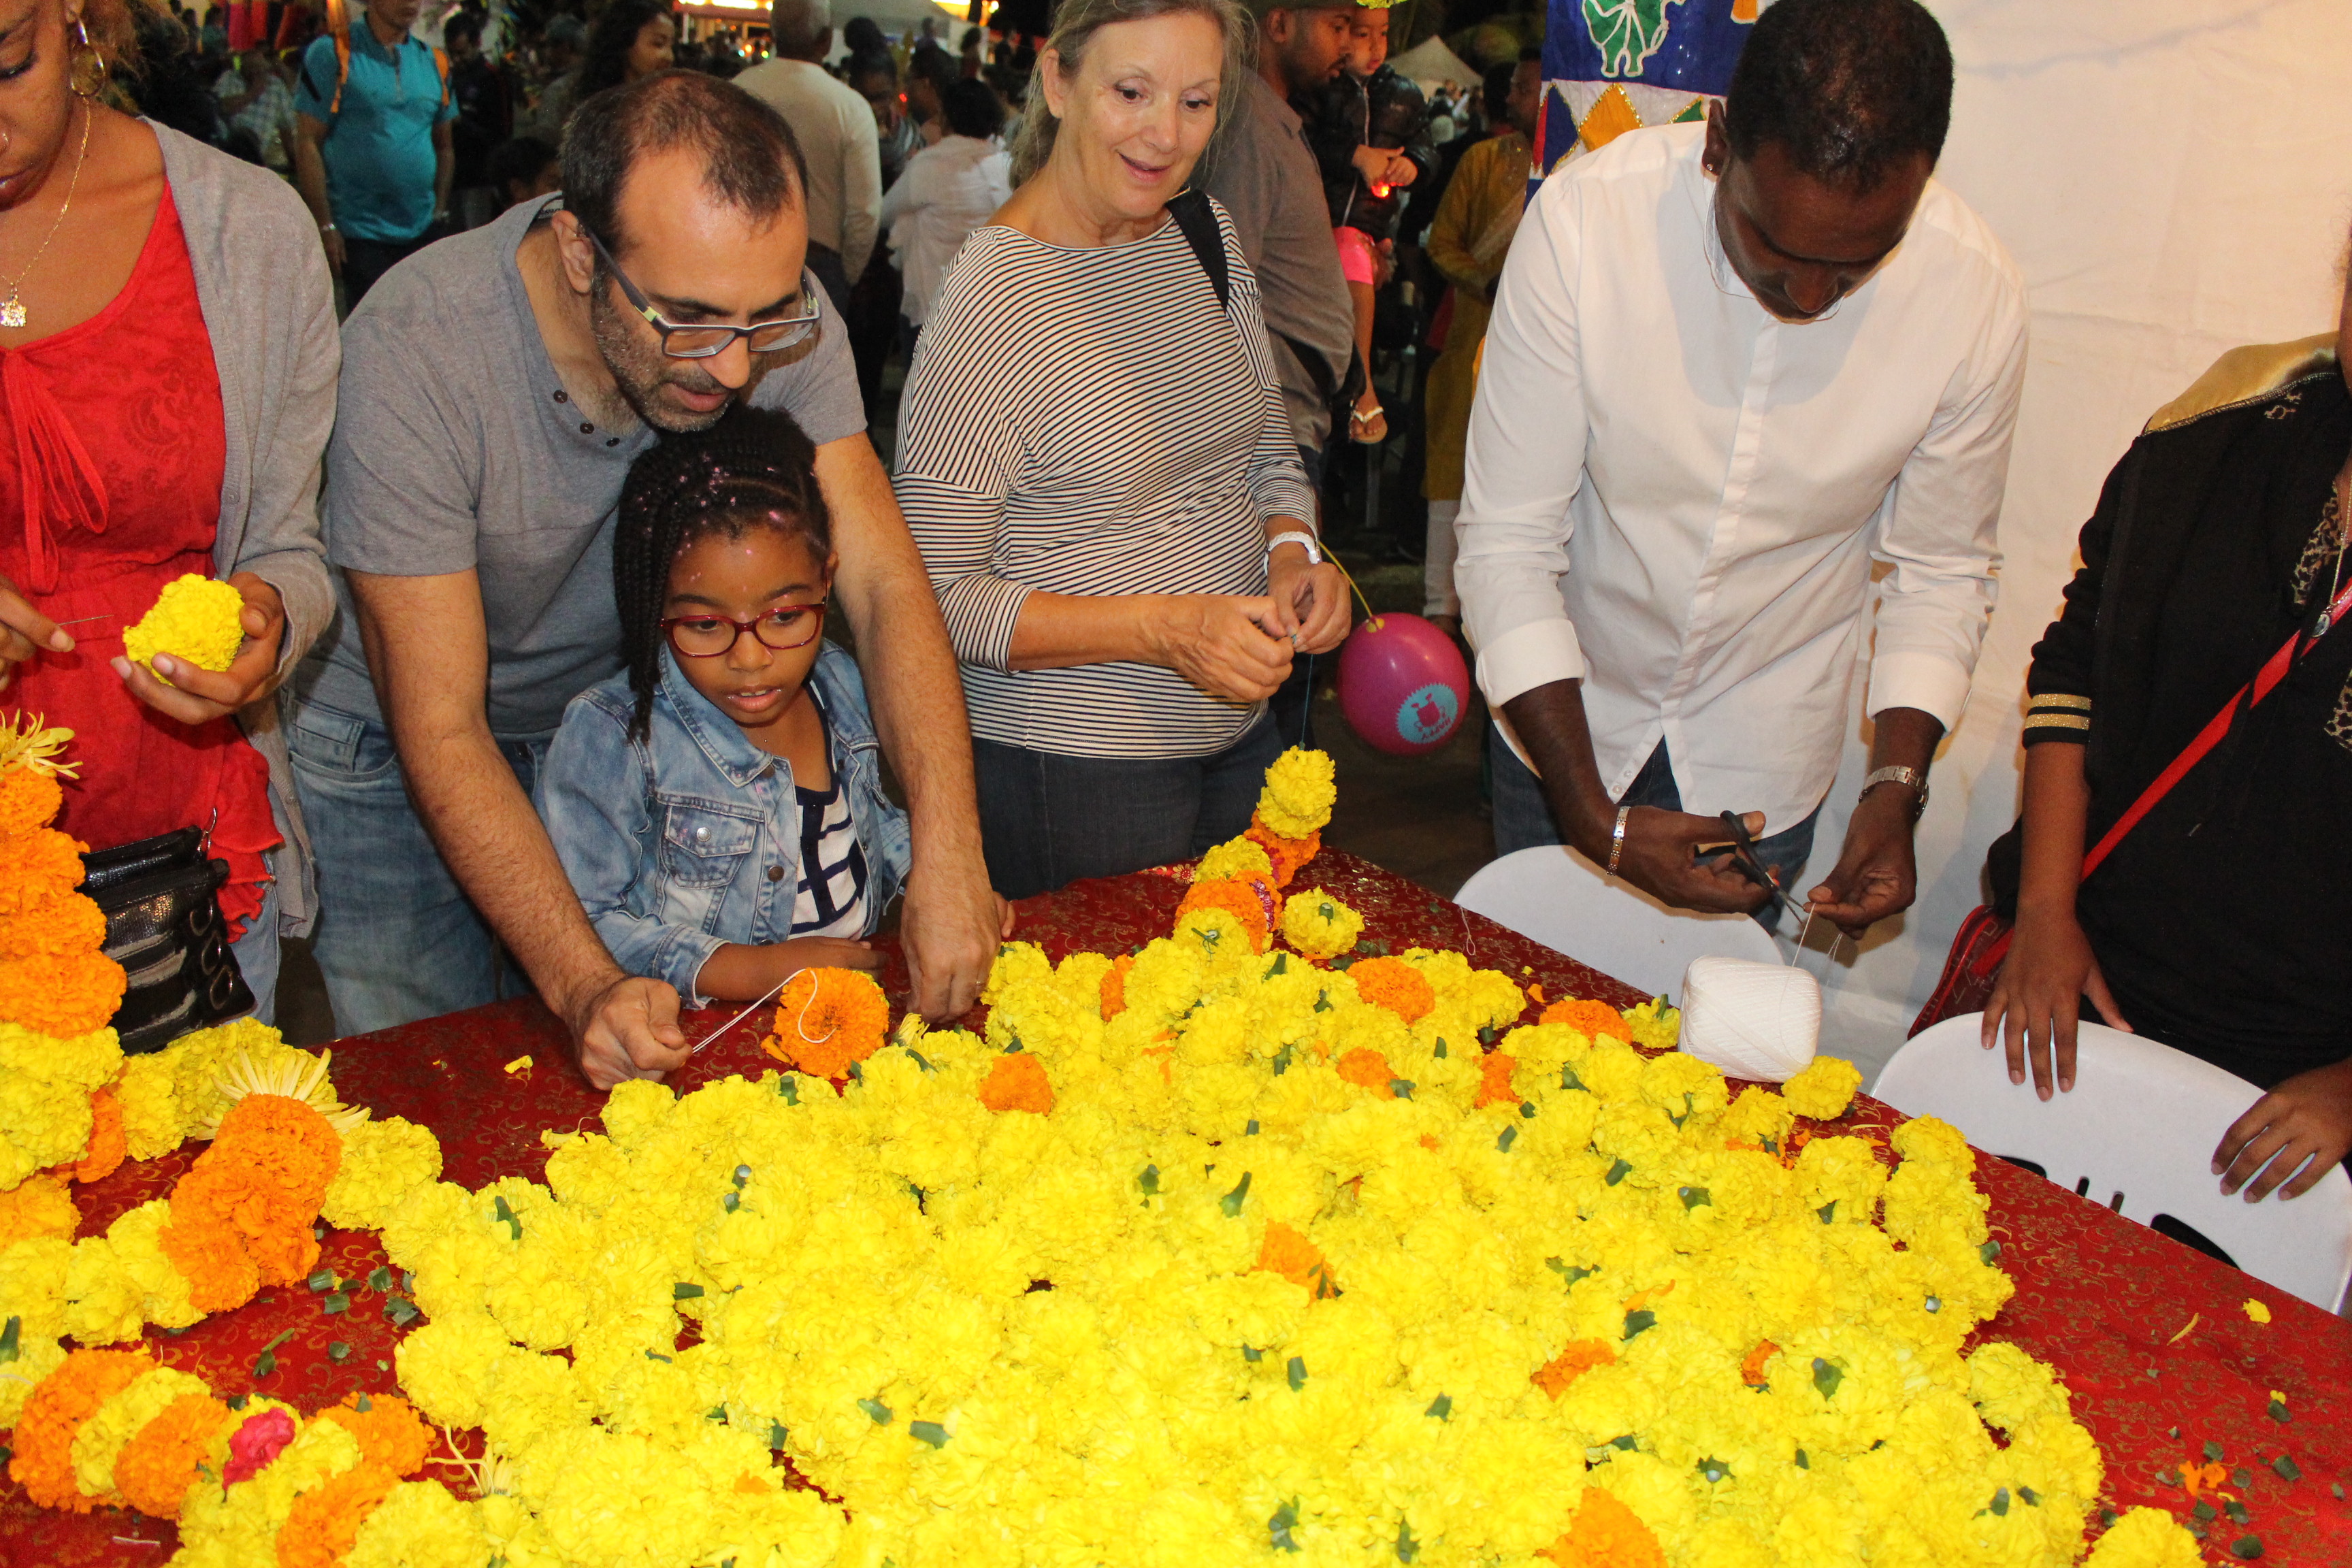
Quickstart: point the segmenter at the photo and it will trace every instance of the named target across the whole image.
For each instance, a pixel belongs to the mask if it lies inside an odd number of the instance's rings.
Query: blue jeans
[[[1119,875],[1197,856],[1247,829],[1267,769],[1282,746],[1272,723],[1262,718],[1234,743],[1205,757],[1128,759],[1072,756],[1030,750],[974,738],[973,752],[985,855],[993,888],[1010,900],[1028,897],[1081,879]]]
[[[1564,843],[1538,777],[1518,758],[1496,729],[1489,727],[1488,746],[1492,779],[1493,821],[1497,856],[1528,847]],[[1803,890],[1795,885],[1811,856],[1819,813],[1818,807],[1797,825],[1757,841],[1757,855],[1801,907]],[[1683,809],[1665,744],[1662,740],[1617,804],[1676,811]],[[1769,904],[1755,915],[1769,931],[1778,928]]]
[[[320,909],[312,942],[341,1034],[366,1033],[525,993],[531,989],[447,868],[409,799],[391,737],[384,725],[319,703],[289,702],[288,737],[300,800],[310,831],[316,864]],[[500,750],[528,798],[549,740],[500,740]]]
[[[281,908],[278,882],[273,879],[267,886],[262,908],[230,948],[240,973],[257,1000],[251,1016],[264,1025],[275,1025],[275,994],[280,973],[282,957],[278,930]],[[290,843],[275,853],[289,857],[295,852]]]

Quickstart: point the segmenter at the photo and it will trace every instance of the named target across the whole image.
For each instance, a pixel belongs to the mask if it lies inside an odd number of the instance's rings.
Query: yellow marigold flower
[[[1633,1032],[1633,1044],[1653,1049],[1664,1050],[1675,1048],[1679,1039],[1679,1010],[1667,1005],[1663,997],[1656,997],[1622,1014],[1623,1020]]]
[[[2167,1510],[2152,1507],[2136,1507],[2126,1511],[2095,1542],[2086,1561],[2088,1568],[2201,1568],[2206,1560],[2196,1538]]]
[[[94,1089],[114,1079],[126,1062],[114,1030],[105,1026],[68,1037],[51,1036],[11,1022],[0,1022],[0,1073],[21,1074],[41,1082]]]
[[[1304,838],[1328,826],[1336,795],[1333,762],[1328,753],[1294,747],[1286,751],[1268,769],[1256,808],[1256,818],[1274,833],[1286,838]]]
[[[1992,1341],[1979,1347],[1968,1360],[1970,1396],[1989,1424],[2006,1431],[2017,1429],[2037,1416],[2050,1413],[2069,1415],[2068,1392],[2051,1369],[2011,1343]]]
[[[438,1181],[443,1155],[431,1131],[397,1117],[370,1120],[343,1134],[343,1156],[321,1204],[320,1215],[329,1224],[346,1229],[379,1229],[399,1201],[413,1190]]]
[[[1861,1073],[1851,1063],[1837,1058],[1816,1057],[1812,1062],[1781,1086],[1781,1097],[1797,1114],[1819,1120],[1832,1120],[1844,1114],[1861,1083]]]
[[[1312,957],[1330,959],[1353,949],[1365,925],[1361,916],[1332,895],[1317,887],[1291,895],[1283,905],[1282,933],[1297,950]]]
[[[439,1481],[425,1480],[396,1485],[360,1524],[351,1552],[341,1561],[345,1568],[438,1568],[487,1561],[488,1554],[481,1522],[475,1508],[456,1499]]]
[[[150,664],[158,653],[166,653],[208,670],[226,670],[245,639],[240,619],[244,600],[237,587],[190,573],[165,585],[152,608],[124,634],[125,654],[135,662]]]
[[[1265,848],[1244,835],[1214,847],[1204,855],[1194,873],[1195,881],[1206,880],[1264,879],[1272,886],[1274,876],[1274,866]]]

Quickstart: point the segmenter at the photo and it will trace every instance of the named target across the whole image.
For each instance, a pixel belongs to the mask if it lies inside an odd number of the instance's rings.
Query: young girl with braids
[[[667,437],[634,463],[621,498],[614,545],[615,598],[626,668],[571,701],[540,776],[537,805],[569,876],[601,938],[625,971],[667,981],[693,1002],[752,1000],[804,966],[878,967],[881,956],[864,940],[903,885],[911,855],[908,816],[882,792],[879,751],[856,661],[821,635],[836,563],[811,443],[786,414],[739,406],[709,430]]]

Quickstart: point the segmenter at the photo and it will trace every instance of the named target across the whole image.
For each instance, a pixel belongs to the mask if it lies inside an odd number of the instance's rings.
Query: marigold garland
[[[1327,752],[1293,748],[1285,751],[1268,769],[1254,818],[1282,837],[1299,839],[1317,833],[1328,823],[1336,796],[1334,763]]]
[[[1251,827],[1244,833],[1244,837],[1260,847],[1268,858],[1273,885],[1278,889],[1286,889],[1302,868],[1319,855],[1321,844],[1319,832],[1312,832],[1298,837],[1286,837],[1276,832],[1260,818],[1254,817]]]
[[[771,1057],[810,1077],[835,1080],[881,1048],[888,1025],[888,1003],[877,983],[861,971],[828,967],[806,969],[793,977],[780,995],[771,1034],[761,1040],[761,1048]]]
[[[70,1448],[77,1432],[105,1402],[157,1365],[145,1352],[78,1349],[34,1389],[14,1429],[9,1473],[37,1506],[86,1513],[100,1500],[83,1495],[77,1487]]]
[[[1348,972],[1363,1001],[1389,1009],[1409,1026],[1428,1016],[1437,1005],[1436,991],[1417,968],[1395,957],[1378,956],[1356,962]]]

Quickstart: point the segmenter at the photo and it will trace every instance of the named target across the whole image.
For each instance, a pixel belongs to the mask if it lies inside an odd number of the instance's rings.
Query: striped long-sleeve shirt
[[[1002,743],[1064,754],[1141,757],[1205,755],[1236,740],[1262,707],[1209,696],[1170,669],[1129,661],[1018,673],[1009,667],[1014,628],[1030,592],[1083,595],[1264,594],[1267,519],[1315,517],[1271,358],[1255,280],[1222,209],[1216,209],[1231,280],[1227,310],[1173,220],[1140,242],[1065,249],[997,225],[978,229],[962,247],[922,337],[906,393],[896,491],[929,571],[961,668],[974,734]]]

